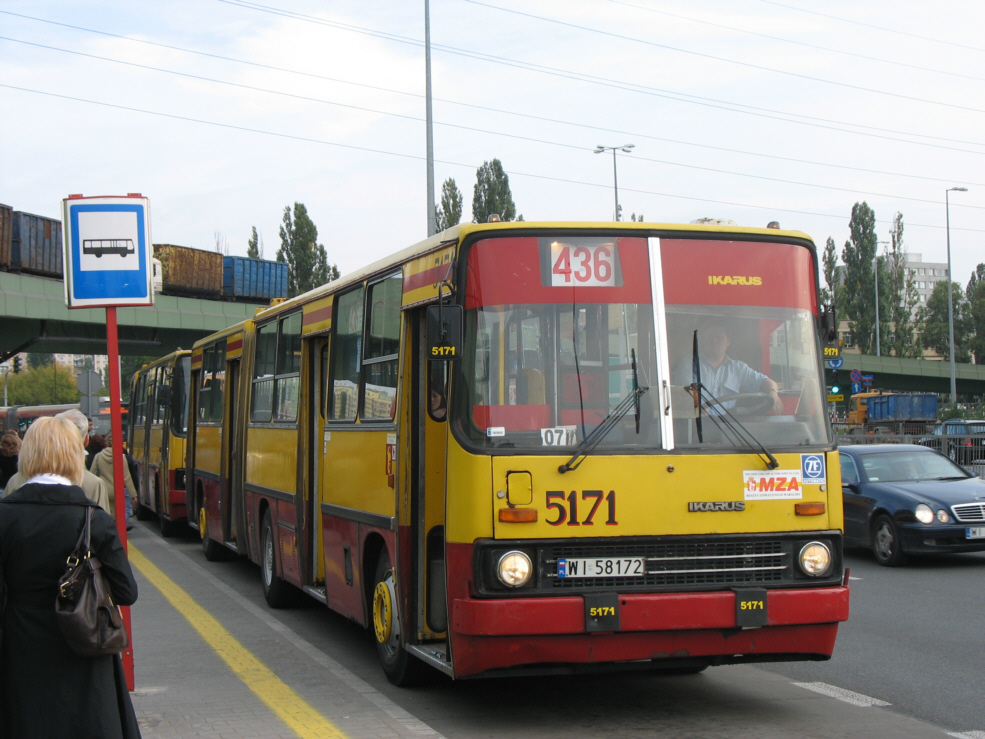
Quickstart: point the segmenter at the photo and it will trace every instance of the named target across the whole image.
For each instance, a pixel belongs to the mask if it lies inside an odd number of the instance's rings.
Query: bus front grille
[[[682,589],[758,584],[777,584],[791,580],[792,551],[788,543],[781,540],[756,539],[747,541],[687,541],[597,545],[593,544],[546,547],[540,550],[542,586],[554,590],[608,590],[663,589],[667,588]],[[645,557],[647,570],[643,576],[586,578],[558,577],[558,559],[628,558]]]

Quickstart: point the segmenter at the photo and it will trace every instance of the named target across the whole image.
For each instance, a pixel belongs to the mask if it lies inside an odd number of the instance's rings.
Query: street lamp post
[[[601,153],[608,150],[612,150],[613,156],[614,190],[615,196],[615,221],[620,221],[620,209],[618,195],[618,190],[616,164],[616,154],[618,150],[628,153],[636,146],[633,144],[627,144],[622,146],[610,147],[598,145],[593,153]]]
[[[954,329],[953,314],[952,281],[951,257],[949,223],[949,192],[953,191],[966,192],[968,188],[962,187],[953,187],[945,190],[946,210],[947,267],[948,316],[949,338],[950,390],[951,404],[956,406],[957,402],[956,389],[955,358]]]

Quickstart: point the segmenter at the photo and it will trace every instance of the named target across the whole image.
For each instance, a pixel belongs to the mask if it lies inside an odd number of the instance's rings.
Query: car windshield
[[[923,453],[911,450],[901,450],[888,452],[858,455],[859,460],[869,482],[912,482],[929,481],[953,478],[965,478],[969,476],[964,470],[945,457],[930,451]]]

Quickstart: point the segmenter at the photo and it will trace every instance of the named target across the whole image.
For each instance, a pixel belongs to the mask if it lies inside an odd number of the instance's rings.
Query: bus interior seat
[[[546,403],[546,386],[543,372],[534,368],[525,368],[520,371],[525,378],[526,382],[526,403],[532,405],[540,405]]]

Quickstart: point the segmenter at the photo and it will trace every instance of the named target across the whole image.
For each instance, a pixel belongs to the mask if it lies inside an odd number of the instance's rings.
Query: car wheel
[[[372,618],[378,656],[386,676],[391,683],[399,687],[408,687],[419,683],[425,673],[425,665],[406,651],[401,644],[401,624],[397,609],[397,602],[394,583],[394,572],[385,549],[380,554],[377,564],[372,597]]]
[[[902,550],[899,528],[889,516],[884,514],[877,517],[873,525],[872,536],[872,549],[877,562],[881,565],[889,567],[896,567],[905,564],[908,558]]]
[[[288,607],[297,603],[300,592],[289,583],[276,575],[276,558],[274,533],[271,516],[269,510],[264,513],[261,530],[261,560],[260,564],[264,597],[269,606],[276,609]]]

